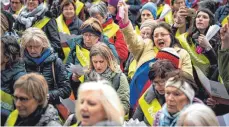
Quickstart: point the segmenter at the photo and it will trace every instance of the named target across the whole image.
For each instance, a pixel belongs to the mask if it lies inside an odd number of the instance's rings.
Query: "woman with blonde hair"
[[[26,71],[29,72],[37,72],[43,75],[47,81],[49,89],[48,98],[49,96],[49,103],[54,104],[60,104],[59,97],[63,98],[67,98],[70,96],[71,90],[68,79],[67,78],[67,73],[65,67],[62,62],[62,60],[58,57],[56,53],[53,53],[53,51],[51,47],[48,39],[44,32],[40,29],[31,27],[33,28],[31,28],[27,29],[23,34],[21,40],[21,52],[23,56],[25,64]]]
[[[192,104],[192,105],[187,108],[187,109],[182,112],[181,112],[180,116],[178,120],[177,126],[219,126],[219,124],[217,120],[216,116],[212,109],[207,106],[203,104]]]
[[[110,82],[112,87],[116,90],[124,107],[125,113],[128,114],[129,110],[129,85],[126,77],[124,73],[122,73],[122,72],[116,61],[114,56],[111,51],[106,45],[102,43],[98,43],[93,46],[90,51],[90,66],[88,74],[86,74],[85,78],[85,82],[88,81],[92,81],[100,79],[104,79]]]
[[[89,56],[89,54],[91,47],[97,43],[103,42],[104,43],[112,50],[112,52],[117,59],[118,61],[118,56],[115,48],[114,45],[109,42],[107,37],[102,35],[102,30],[103,30],[102,26],[98,20],[94,18],[90,18],[87,20],[82,24],[80,28],[81,32],[82,35],[81,35],[76,38],[69,40],[67,43],[70,48],[70,52],[68,58],[66,62],[67,66],[71,65],[69,64],[79,65],[84,66],[82,67],[89,66],[90,61]],[[74,73],[69,72],[68,75],[70,78],[70,82],[75,95],[76,97],[77,95],[77,90],[80,83],[84,82],[84,77],[85,76]]]
[[[15,82],[14,87],[14,92],[13,97],[14,95],[14,101],[16,108],[10,115],[7,120],[6,125],[7,126],[61,126],[59,119],[58,113],[57,111],[52,105],[48,104],[47,96],[48,94],[48,85],[45,79],[42,75],[35,73],[31,73],[25,75],[21,77]]]
[[[78,99],[76,105],[76,116],[79,124],[83,126],[91,126],[103,121],[107,121],[114,122],[118,125],[122,125],[124,121],[124,110],[116,91],[112,88],[110,83],[106,81],[102,81],[86,82],[79,87],[78,95]]]
[[[62,50],[60,42],[60,38],[58,32],[57,24],[55,18],[51,18],[54,17],[50,13],[46,4],[44,0],[26,0],[25,7],[22,8],[22,9],[15,20],[14,28],[19,35],[20,35],[27,29],[31,27],[35,27],[40,29],[45,32],[45,33],[50,41],[50,43],[56,53],[58,53],[58,56],[62,59],[64,59],[64,55]]]

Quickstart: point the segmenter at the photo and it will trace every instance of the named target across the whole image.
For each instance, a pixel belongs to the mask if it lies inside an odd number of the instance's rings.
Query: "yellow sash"
[[[172,11],[170,11],[165,17],[165,22],[171,25],[173,24],[173,18]]]
[[[24,7],[23,4],[20,10],[15,12],[16,16],[17,15],[21,12]]]
[[[56,21],[58,25],[58,31],[61,32],[66,33],[64,34],[69,34],[70,36],[70,31],[68,27],[65,23],[63,17],[62,13],[56,20]],[[68,47],[62,47],[62,48],[64,52],[65,58],[63,62],[64,63],[66,63],[66,61],[68,57],[70,50],[70,48]]]
[[[208,59],[205,55],[201,54],[199,54],[196,52],[196,48],[194,44],[193,43],[192,41],[191,46],[187,41],[187,39],[188,33],[183,33],[185,34],[182,34],[176,38],[179,40],[179,41],[181,45],[189,54],[191,58],[191,60],[193,64],[194,65],[200,68],[205,74],[206,75],[208,71],[210,64],[209,60]]]
[[[165,17],[165,22],[171,25],[173,24],[173,15],[171,10]],[[163,10],[164,6],[164,5],[161,4],[158,8],[157,11],[157,17],[159,17],[159,16]]]
[[[157,8],[157,18],[161,13],[162,11],[164,6],[162,4],[158,6],[160,7]]]
[[[93,0],[92,4],[97,4],[102,0]]]
[[[157,112],[161,109],[161,105],[160,104],[156,98],[149,104],[146,102],[144,98],[145,94],[147,91],[140,97],[139,102],[139,104],[143,112],[145,117],[146,117],[147,120],[150,125],[153,125],[154,119]]]
[[[178,28],[175,35],[175,37],[176,37],[180,36],[180,32]]]
[[[137,61],[134,59],[130,64],[128,70],[128,76],[131,80],[136,70],[137,65]]]
[[[78,45],[76,45],[76,55],[81,65],[81,66],[86,67],[84,66],[89,66],[89,65],[90,57],[89,59],[90,55],[89,57],[90,52],[86,49],[81,47]],[[84,82],[84,76],[82,76],[78,79],[82,82],[80,83]]]
[[[138,35],[140,35],[140,30],[137,24],[135,27],[135,33]]]
[[[6,126],[14,126],[18,117],[18,110],[14,110],[9,116],[6,122]]]
[[[70,31],[66,24],[65,23],[63,18],[63,14],[61,14],[56,20],[56,21],[58,25],[58,31],[61,32],[65,33],[70,35]]]
[[[2,90],[1,91],[1,108],[6,109],[10,111],[12,111],[14,109],[13,104],[13,99],[12,95],[11,95],[7,93]]]
[[[223,20],[221,24],[222,24],[223,27],[226,23],[227,25],[228,20],[226,19],[229,18],[229,14],[228,16],[226,16]]]
[[[107,36],[109,38],[113,37],[114,35],[115,37],[116,32],[119,30],[119,26],[113,22],[112,23],[106,26],[103,30],[103,34]]]
[[[80,15],[79,14],[84,6],[84,5],[81,1],[77,0],[75,3],[76,7],[76,12],[75,10],[76,15]]]
[[[50,18],[46,17],[45,17],[41,20],[36,22],[33,26],[34,27],[36,27],[42,29],[50,20]]]

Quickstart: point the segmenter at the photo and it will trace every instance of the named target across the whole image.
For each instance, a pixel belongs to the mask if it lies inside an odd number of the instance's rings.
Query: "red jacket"
[[[119,57],[120,61],[120,67],[122,70],[122,72],[124,68],[123,67],[124,62],[127,60],[128,56],[128,49],[125,41],[124,38],[122,31],[119,29],[121,28],[119,28],[116,33],[115,36],[110,37],[109,39],[110,43],[114,44],[115,47]],[[113,19],[111,18],[109,19],[102,25],[103,27],[103,29],[107,27],[107,26],[112,24],[113,23]]]

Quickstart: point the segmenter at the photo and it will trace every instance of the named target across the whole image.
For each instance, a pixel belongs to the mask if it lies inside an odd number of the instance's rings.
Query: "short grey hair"
[[[200,104],[196,103],[191,105],[186,109],[182,112],[181,113],[177,123],[177,126],[184,126],[184,122],[185,123],[187,127],[187,123],[190,126],[219,126],[219,124],[215,114],[214,113],[211,108],[210,108],[204,104]]]
[[[35,27],[31,27],[27,29],[23,32],[23,34],[21,40],[21,54],[23,57],[24,53],[24,52],[26,48],[27,44],[33,41],[33,42],[40,43],[41,45],[44,49],[51,48],[51,46],[48,38],[44,32],[40,29]]]
[[[100,2],[97,4],[95,4],[90,7],[89,12],[89,13],[92,18],[95,14],[99,13],[103,18],[106,18],[108,13],[108,10],[106,4],[104,2]]]

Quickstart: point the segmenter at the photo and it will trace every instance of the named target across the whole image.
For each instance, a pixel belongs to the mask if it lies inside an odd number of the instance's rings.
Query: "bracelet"
[[[210,51],[212,48],[211,46],[207,46],[205,49],[206,52]]]

